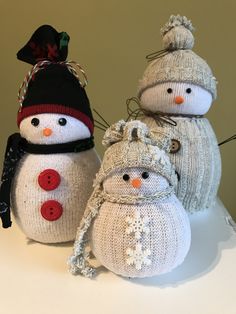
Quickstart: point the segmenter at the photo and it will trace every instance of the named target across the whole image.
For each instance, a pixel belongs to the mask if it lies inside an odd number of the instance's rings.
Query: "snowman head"
[[[81,121],[71,116],[61,114],[51,113],[43,113],[27,117],[22,120],[20,124],[20,132],[21,136],[25,138],[29,142],[35,144],[52,144],[65,143],[76,140],[89,138],[91,135],[90,131],[86,125]]]
[[[164,82],[156,85],[147,89],[142,93],[140,101],[142,108],[149,111],[154,112],[160,111],[165,113],[184,114],[199,115],[203,115],[208,112],[213,100],[211,93],[202,87],[201,86],[188,83],[184,82]]]
[[[18,51],[17,56],[18,59],[33,65],[33,66],[25,78],[20,88],[18,95],[20,106],[17,116],[17,121],[22,137],[34,144],[49,144],[66,143],[77,140],[88,138],[93,134],[94,122],[88,97],[84,87],[87,85],[87,77],[84,71],[78,63],[74,61],[67,61],[69,35],[64,32],[58,33],[51,25],[41,25],[33,34],[30,39],[23,48]]]
[[[109,176],[104,180],[103,184],[103,188],[105,192],[109,194],[126,195],[141,195],[146,196],[151,195],[164,190],[169,186],[167,179],[161,175],[149,169],[140,167],[141,168],[135,167],[130,168],[118,169],[109,174]]]
[[[161,30],[164,49],[161,54],[152,54],[148,56],[150,62],[145,71],[138,88],[138,96],[140,100],[140,107],[151,112],[161,111],[167,113],[171,113],[197,115],[204,115],[209,109],[213,100],[215,100],[217,95],[216,84],[216,80],[212,73],[211,69],[205,60],[192,51],[194,44],[194,38],[192,33],[193,27],[190,21],[186,17],[178,15],[176,16],[172,15],[167,23]]]
[[[21,136],[33,144],[48,144],[67,143],[71,141],[88,138],[93,134],[94,122],[88,98],[84,88],[81,85],[79,80],[69,71],[67,67],[57,64],[46,63],[45,68],[41,69],[36,72],[34,79],[31,79],[25,96],[17,116],[17,121],[20,131]]]

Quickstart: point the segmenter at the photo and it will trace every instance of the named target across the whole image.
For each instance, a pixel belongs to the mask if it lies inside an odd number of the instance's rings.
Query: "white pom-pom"
[[[171,15],[168,22],[161,28],[161,35],[163,36],[169,31],[173,28],[179,26],[183,26],[187,29],[192,32],[194,29],[190,20],[188,20],[185,16],[177,15]]]
[[[178,16],[171,15],[170,19],[169,20],[161,29],[161,34],[163,37],[163,44],[165,49],[170,50],[188,49],[192,49],[192,48],[194,44],[194,38],[192,34],[192,32],[194,29],[190,20],[189,20],[184,16],[176,15]]]

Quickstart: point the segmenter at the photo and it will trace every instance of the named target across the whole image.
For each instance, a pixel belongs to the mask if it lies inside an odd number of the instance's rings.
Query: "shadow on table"
[[[31,245],[38,244],[43,245],[49,247],[47,246],[56,247],[69,247],[73,248],[74,241],[70,241],[62,243],[42,243],[35,241],[31,239],[27,239],[27,245]]]
[[[184,262],[170,273],[149,278],[139,279],[126,279],[136,284],[161,287],[163,288],[172,286],[175,287],[186,282],[200,277],[210,272],[216,266],[220,259],[222,250],[229,249],[236,246],[235,233],[232,227],[227,224],[226,219],[229,215],[219,200],[214,210],[205,211],[200,213],[195,213],[194,215],[190,215],[190,219],[192,234],[191,248]]]

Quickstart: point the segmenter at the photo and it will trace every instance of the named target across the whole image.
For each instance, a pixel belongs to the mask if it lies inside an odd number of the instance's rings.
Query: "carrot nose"
[[[132,180],[131,183],[134,188],[140,188],[142,183],[141,184],[141,180],[138,178],[136,178]]]
[[[184,102],[184,98],[181,96],[176,96],[174,100],[175,100],[175,103],[180,105],[181,104]]]
[[[44,128],[46,129],[43,129],[43,135],[48,137],[49,136],[52,134],[52,129],[48,128]]]

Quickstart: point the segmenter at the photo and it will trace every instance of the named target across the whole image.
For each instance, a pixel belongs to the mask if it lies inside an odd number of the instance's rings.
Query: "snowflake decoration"
[[[135,249],[128,248],[126,252],[126,253],[129,257],[126,259],[126,263],[129,265],[135,265],[136,270],[141,270],[142,266],[143,265],[147,265],[147,266],[151,264],[151,260],[148,257],[151,253],[150,249],[142,250],[142,246],[141,243],[138,242],[135,247]]]
[[[141,219],[140,213],[137,211],[136,211],[133,218],[129,217],[130,216],[126,217],[126,222],[127,222],[129,226],[126,229],[126,233],[129,234],[134,233],[135,235],[135,239],[139,240],[141,238],[141,234],[144,233],[148,234],[150,231],[149,226],[148,228],[149,218],[146,216],[142,218]]]

